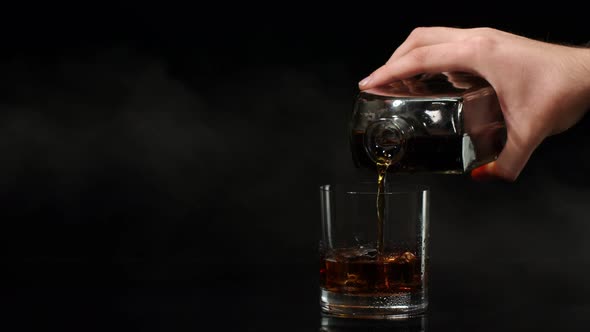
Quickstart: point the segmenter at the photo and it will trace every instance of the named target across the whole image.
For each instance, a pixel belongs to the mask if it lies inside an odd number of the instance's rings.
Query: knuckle
[[[410,56],[411,60],[417,64],[421,64],[425,63],[429,55],[429,49],[427,48],[416,48],[409,53],[408,56]]]
[[[474,31],[478,33],[480,35],[487,36],[491,36],[495,34],[497,30],[490,27],[478,27],[480,28],[475,28]]]
[[[426,27],[415,27],[411,32],[408,37],[408,40],[415,41],[413,40],[418,40],[422,39],[425,35],[429,33],[430,28]]]
[[[489,36],[485,35],[479,35],[472,37],[468,40],[467,45],[467,49],[473,56],[485,54],[488,54],[494,51],[496,44],[495,39]]]

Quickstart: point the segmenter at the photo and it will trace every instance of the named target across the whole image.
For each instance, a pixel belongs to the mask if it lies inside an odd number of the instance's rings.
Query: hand
[[[490,83],[497,93],[507,126],[507,142],[497,160],[477,171],[512,181],[517,178],[535,149],[547,137],[567,130],[581,119],[590,106],[590,49],[542,42],[490,28],[480,28],[464,29],[440,27],[416,28],[395,51],[387,62],[359,83],[359,88],[363,90],[422,73],[468,72],[481,76]]]

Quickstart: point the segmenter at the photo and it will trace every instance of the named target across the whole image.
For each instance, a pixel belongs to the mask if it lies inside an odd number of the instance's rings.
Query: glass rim
[[[367,181],[369,182],[347,183],[324,184],[319,187],[321,192],[337,192],[354,195],[361,195],[365,194],[376,195],[378,190],[376,181]],[[423,184],[396,184],[386,183],[386,186],[384,194],[413,194],[430,192],[430,187]]]

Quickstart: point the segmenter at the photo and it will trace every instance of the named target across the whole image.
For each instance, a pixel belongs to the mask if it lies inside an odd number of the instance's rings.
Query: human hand
[[[387,62],[359,83],[359,89],[366,90],[396,80],[410,77],[421,73],[466,72],[481,76],[489,82],[496,91],[504,116],[507,128],[507,142],[496,161],[472,172],[473,177],[492,176],[513,181],[519,176],[533,152],[545,138],[568,129],[581,119],[590,106],[590,49],[542,42],[491,28],[477,28],[465,29],[441,27],[416,28],[395,51]]]

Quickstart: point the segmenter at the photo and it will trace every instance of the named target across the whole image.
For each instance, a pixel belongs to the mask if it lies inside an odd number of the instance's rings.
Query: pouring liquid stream
[[[383,232],[384,224],[385,202],[385,198],[384,196],[386,188],[386,176],[388,167],[392,164],[392,160],[388,158],[381,157],[377,159],[377,171],[378,177],[377,182],[378,186],[376,203],[377,213],[377,250],[379,257],[383,257],[384,253],[384,236]]]

